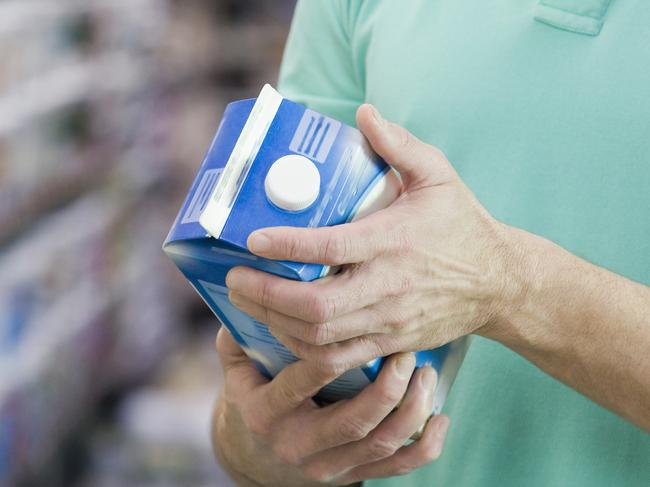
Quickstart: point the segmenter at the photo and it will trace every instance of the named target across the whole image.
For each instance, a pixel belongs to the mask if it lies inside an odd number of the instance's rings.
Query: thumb
[[[456,178],[455,172],[442,152],[438,149],[421,141],[407,130],[399,125],[386,121],[379,113],[375,107],[369,104],[362,104],[357,111],[357,123],[358,127],[366,137],[372,147],[384,160],[398,171],[406,188],[411,189],[419,187],[437,185],[448,183]]]
[[[257,369],[251,360],[250,360],[225,326],[221,326],[218,333],[216,341],[216,346],[218,354],[222,366],[225,382],[225,392],[228,397],[235,398],[249,393],[268,382],[268,381]]]
[[[216,349],[219,355],[223,368],[226,369],[233,365],[248,362],[249,360],[244,351],[234,338],[230,332],[225,326],[221,326],[218,332],[216,342]]]

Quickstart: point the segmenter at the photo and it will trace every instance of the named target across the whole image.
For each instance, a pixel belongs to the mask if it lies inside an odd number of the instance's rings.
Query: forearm
[[[500,317],[482,330],[481,334],[499,341],[530,360],[546,372],[611,410],[625,417],[650,432],[650,288],[629,280],[586,262],[546,240],[523,231],[512,229],[510,247],[514,271],[510,277],[522,292],[513,294],[519,297],[505,306]]]

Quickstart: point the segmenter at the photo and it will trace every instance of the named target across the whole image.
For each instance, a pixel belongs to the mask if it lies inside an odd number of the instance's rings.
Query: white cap
[[[284,156],[275,161],[269,170],[265,179],[265,191],[268,198],[273,204],[282,209],[290,211],[300,211],[309,207],[318,197],[320,189],[320,175],[318,169],[310,159],[300,155],[293,154]]]

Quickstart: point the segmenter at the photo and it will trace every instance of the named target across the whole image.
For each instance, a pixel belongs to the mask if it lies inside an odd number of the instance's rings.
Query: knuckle
[[[328,347],[321,350],[320,353],[317,353],[316,360],[319,370],[321,370],[326,377],[337,377],[347,370],[347,364],[333,348]]]
[[[386,326],[390,332],[398,332],[402,330],[404,326],[404,322],[402,320],[398,319],[392,319],[392,320],[387,321]]]
[[[386,458],[392,455],[396,452],[399,447],[394,440],[389,439],[380,437],[374,437],[368,446],[368,452],[372,459],[381,459]]]
[[[261,305],[265,308],[269,307],[273,300],[273,287],[269,279],[264,279],[261,284],[259,292],[259,300]]]
[[[284,251],[286,255],[287,255],[289,259],[295,258],[302,254],[303,245],[302,244],[302,240],[298,238],[287,238],[284,242]]]
[[[320,321],[322,323],[330,320],[334,318],[338,313],[338,311],[343,300],[342,296],[336,293],[328,293],[323,297],[324,305],[323,314]]]
[[[330,232],[328,238],[325,239],[322,254],[325,261],[337,264],[343,263],[349,256],[351,248],[351,243],[349,237],[334,232]]]
[[[381,390],[378,398],[378,402],[381,406],[386,407],[393,407],[397,405],[402,398],[402,392],[398,388],[391,384],[386,386]]]
[[[318,346],[323,345],[330,343],[331,339],[332,331],[332,327],[331,322],[325,322],[319,323],[313,325],[308,328],[309,331],[306,340],[310,344]]]
[[[293,405],[301,403],[303,399],[299,392],[298,392],[291,387],[279,387],[275,390],[277,390],[278,398],[282,404],[286,404]]]
[[[320,367],[315,371],[314,376],[315,380],[319,382],[324,386],[328,384],[334,380],[342,374],[335,369],[329,369],[325,367]]]
[[[396,231],[391,233],[394,237],[393,243],[395,252],[399,255],[402,256],[406,254],[412,250],[414,245],[412,240],[412,236],[404,224]]]
[[[407,328],[409,321],[408,317],[396,306],[397,309],[392,311],[389,317],[386,322],[387,328],[392,332],[400,332]]]
[[[338,438],[346,442],[358,441],[366,437],[369,432],[369,427],[358,419],[354,417],[350,417],[339,422],[337,426],[337,432]]]
[[[310,320],[315,323],[322,323],[326,321],[330,318],[331,310],[331,299],[324,295],[312,292],[307,301],[307,315]]]
[[[384,357],[398,351],[400,343],[396,336],[389,335],[372,336],[367,335],[359,337],[357,340],[358,346],[368,354],[368,357]]]
[[[409,273],[405,273],[399,277],[397,285],[397,290],[399,294],[404,295],[408,295],[414,290],[415,286],[415,280],[413,276]]]

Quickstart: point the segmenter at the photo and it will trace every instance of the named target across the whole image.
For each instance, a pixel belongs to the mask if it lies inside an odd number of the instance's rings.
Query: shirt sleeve
[[[364,91],[359,69],[354,63],[350,40],[354,15],[352,9],[357,2],[351,2],[344,0],[300,0],[297,5],[286,45],[280,70],[278,89],[282,95],[297,102],[304,104],[310,108],[355,126],[355,115],[357,107],[364,101]]]

